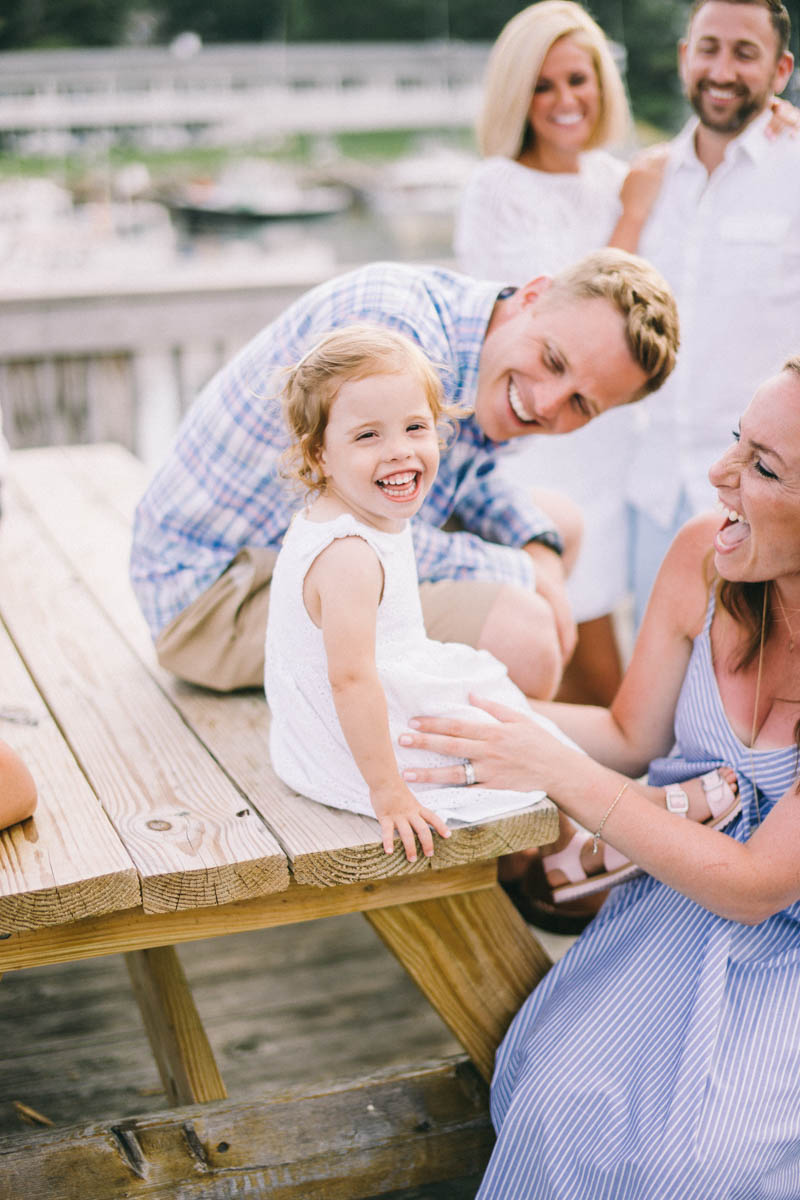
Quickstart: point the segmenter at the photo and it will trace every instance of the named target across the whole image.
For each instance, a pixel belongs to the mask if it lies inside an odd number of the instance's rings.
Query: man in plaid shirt
[[[464,641],[488,649],[508,665],[511,677],[529,696],[551,695],[574,643],[574,630],[564,590],[563,541],[553,520],[494,470],[501,443],[522,435],[568,432],[616,405],[635,400],[658,387],[672,370],[678,338],[676,310],[667,284],[645,261],[617,250],[599,251],[552,280],[542,277],[515,291],[443,270],[386,263],[369,265],[323,284],[297,300],[212,379],[185,418],[166,461],[146,492],[136,512],[131,567],[133,586],[151,630],[161,663],[183,678],[220,690],[261,685],[270,576],[282,536],[303,499],[281,475],[281,454],[289,443],[280,408],[281,376],[330,329],[370,320],[400,330],[419,344],[440,371],[447,401],[471,410],[443,452],[438,476],[413,524],[422,599],[429,634],[438,640]]]

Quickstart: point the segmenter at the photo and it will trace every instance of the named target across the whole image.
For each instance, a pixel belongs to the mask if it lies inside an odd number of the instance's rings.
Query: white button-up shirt
[[[659,268],[675,291],[681,319],[681,347],[676,368],[664,387],[637,407],[642,413],[640,433],[628,481],[628,499],[665,528],[670,525],[683,488],[695,512],[711,506],[715,498],[706,472],[731,441],[731,434],[758,385],[777,371],[791,354],[800,352],[800,141],[783,134],[772,142],[763,133],[770,113],[764,113],[728,144],[723,161],[710,176],[697,157],[693,140],[698,121],[693,118],[673,142],[661,191],[640,240],[639,252]]]

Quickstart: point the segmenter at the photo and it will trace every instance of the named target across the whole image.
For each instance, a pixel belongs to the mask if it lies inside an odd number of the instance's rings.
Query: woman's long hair
[[[734,671],[745,669],[758,657],[762,643],[766,645],[774,627],[775,617],[772,598],[769,592],[769,582],[744,582],[725,580],[717,578],[717,599],[742,632],[742,640],[734,667]],[[800,386],[800,354],[787,359],[780,371],[794,372]],[[794,726],[794,737],[800,759],[800,717]]]

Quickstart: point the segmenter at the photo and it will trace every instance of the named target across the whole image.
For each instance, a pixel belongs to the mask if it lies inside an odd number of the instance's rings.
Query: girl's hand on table
[[[490,722],[443,718],[415,717],[410,722],[412,730],[400,736],[399,741],[403,746],[432,751],[458,759],[451,765],[433,768],[416,768],[404,770],[403,777],[409,781],[463,786],[465,782],[463,762],[467,759],[473,764],[475,783],[489,788],[528,791],[540,788],[547,790],[547,782],[557,758],[573,752],[531,719],[504,705],[470,694],[470,703],[496,719]]]
[[[392,854],[394,847],[394,834],[396,830],[404,848],[408,861],[414,863],[417,858],[416,837],[425,856],[430,858],[434,852],[431,827],[443,838],[450,838],[450,832],[444,819],[434,812],[421,806],[412,792],[398,779],[397,786],[382,792],[373,789],[370,799],[381,829],[383,847],[386,854]]]

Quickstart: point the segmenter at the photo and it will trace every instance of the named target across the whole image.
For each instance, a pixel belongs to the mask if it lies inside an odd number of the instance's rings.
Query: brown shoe
[[[552,892],[547,882],[540,855],[531,859],[522,875],[514,879],[500,882],[512,902],[526,921],[533,926],[555,934],[577,935],[586,927],[597,912],[605,899],[607,892],[599,892],[582,899],[555,905]]]

